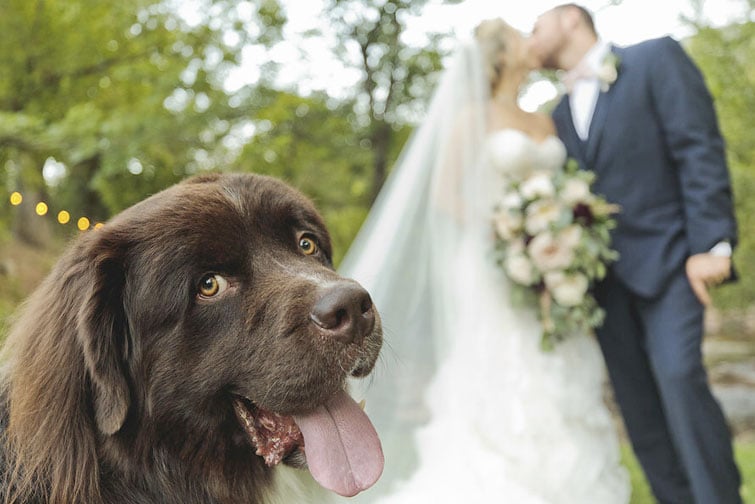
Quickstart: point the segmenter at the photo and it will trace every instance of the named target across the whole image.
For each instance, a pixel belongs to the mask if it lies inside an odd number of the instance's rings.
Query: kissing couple
[[[382,315],[387,347],[371,384],[363,391],[369,412],[383,441],[387,468],[380,482],[356,500],[381,503],[490,502],[568,504],[629,502],[631,488],[620,458],[618,435],[602,394],[606,368],[633,448],[659,503],[740,503],[740,479],[725,418],[710,389],[701,354],[704,308],[710,301],[708,289],[732,276],[731,254],[737,240],[729,174],[712,101],[699,70],[676,41],[667,37],[621,48],[599,38],[591,14],[578,4],[564,4],[542,14],[527,38],[498,18],[480,23],[469,40],[460,42],[431,99],[427,115],[408,143],[341,266],[341,272],[358,280],[369,290]],[[530,170],[558,172],[569,157],[596,175],[592,190],[620,207],[610,244],[620,255],[591,291],[605,313],[604,323],[593,333],[570,335],[547,352],[539,346],[542,329],[534,307],[518,303],[508,277],[496,260],[492,213],[506,188],[505,174]],[[532,70],[557,69],[566,90],[550,116],[521,110],[517,99]]]

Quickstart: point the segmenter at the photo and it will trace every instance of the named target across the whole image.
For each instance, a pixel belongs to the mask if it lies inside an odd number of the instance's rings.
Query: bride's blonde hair
[[[482,21],[474,30],[474,34],[481,52],[481,59],[484,69],[485,74],[489,82],[491,92],[496,89],[502,78],[504,70],[504,65],[500,54],[506,50],[506,33],[513,28],[500,18],[495,18]]]

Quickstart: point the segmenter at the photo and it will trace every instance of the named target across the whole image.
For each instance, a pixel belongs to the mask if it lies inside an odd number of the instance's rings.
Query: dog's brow
[[[285,272],[291,275],[306,279],[318,286],[326,286],[332,282],[332,280],[328,278],[323,274],[315,274],[310,271],[305,271],[293,268],[292,268],[290,264],[286,264],[274,258],[273,262],[281,268]]]
[[[225,186],[224,185],[223,190],[228,199],[231,203],[240,213],[243,212],[243,207],[242,198],[237,188]]]

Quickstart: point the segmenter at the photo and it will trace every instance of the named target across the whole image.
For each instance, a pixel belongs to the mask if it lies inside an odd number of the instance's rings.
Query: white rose
[[[552,197],[556,192],[550,177],[547,173],[539,172],[534,174],[524,181],[520,187],[520,192],[524,198],[529,200],[539,198],[545,198]]]
[[[541,232],[546,230],[549,226],[557,221],[561,214],[562,209],[554,200],[541,200],[535,202],[528,206],[525,224],[525,228],[528,234],[533,236]]]
[[[557,239],[563,246],[569,249],[573,252],[576,247],[580,244],[582,237],[583,232],[581,227],[577,225],[573,224],[559,232]]]
[[[597,73],[598,73],[598,77],[603,83],[608,84],[613,84],[616,80],[618,76],[617,70],[615,64],[610,61],[606,61],[600,68]]]
[[[520,237],[519,239],[512,240],[507,243],[507,250],[509,255],[520,254],[525,254],[526,250],[526,247],[524,239]]]
[[[513,191],[506,194],[501,198],[500,207],[503,209],[510,209],[508,210],[516,209],[520,209],[524,203],[521,196],[517,192],[513,192]]]
[[[495,230],[499,237],[508,241],[515,237],[522,228],[523,219],[520,213],[510,210],[502,210],[504,211],[497,212],[494,218]]]
[[[582,303],[587,292],[588,286],[588,280],[584,275],[578,274],[566,274],[557,271],[547,273],[544,277],[544,281],[546,286],[551,293],[555,301],[560,305],[566,307],[572,307],[577,306]]]
[[[573,248],[563,245],[551,232],[543,232],[532,239],[528,246],[529,254],[533,262],[538,269],[543,272],[566,269],[573,262]]]
[[[562,200],[566,203],[570,205],[587,202],[591,199],[591,194],[589,185],[584,181],[580,179],[568,179],[563,188],[560,195]]]
[[[513,254],[506,258],[505,263],[505,268],[508,275],[513,281],[519,284],[527,286],[532,285],[536,279],[536,272],[530,260],[525,256],[521,254]]]

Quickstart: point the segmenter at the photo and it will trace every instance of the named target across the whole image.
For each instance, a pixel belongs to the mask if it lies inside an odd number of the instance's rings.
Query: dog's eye
[[[319,249],[315,239],[307,235],[303,235],[299,240],[299,246],[303,253],[307,255],[313,255],[317,253]]]
[[[199,296],[206,298],[210,298],[216,296],[224,291],[228,286],[228,281],[220,275],[214,274],[206,274],[201,280],[199,284]]]

